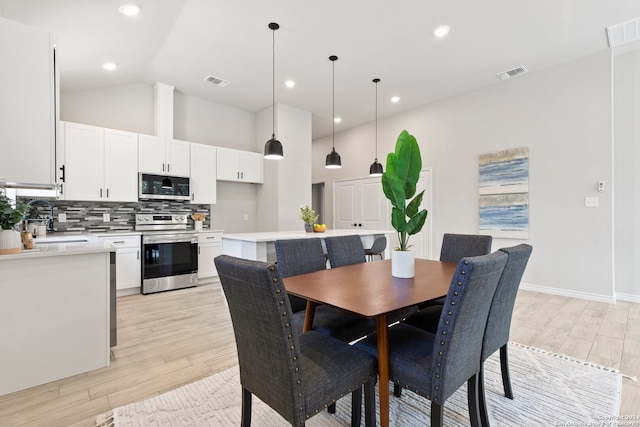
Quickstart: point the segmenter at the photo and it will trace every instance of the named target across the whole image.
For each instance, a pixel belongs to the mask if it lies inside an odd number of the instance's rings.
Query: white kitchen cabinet
[[[139,152],[138,156],[139,160],[139,172],[164,175],[187,177],[190,175],[190,142],[163,138],[163,137],[144,135],[139,135]]]
[[[116,253],[116,290],[117,296],[129,295],[140,292],[141,282],[141,261],[140,257],[141,243],[141,235],[129,235],[125,236],[119,235],[99,235],[100,238],[112,244],[117,248]]]
[[[216,147],[203,144],[191,143],[191,169],[190,179],[191,195],[191,202],[201,204],[215,204],[217,193],[217,164]]]
[[[221,181],[230,181],[252,183],[263,183],[263,154],[232,149],[229,148],[217,147],[217,179]]]
[[[216,231],[205,231],[198,233],[198,276],[199,282],[214,279],[219,276],[214,262],[214,258],[222,254],[222,232]]]
[[[63,168],[60,197],[66,200],[105,201],[129,201],[134,202],[138,200],[137,187],[137,134],[133,133],[68,122],[61,122],[61,128],[60,166]]]
[[[0,158],[0,182],[22,183],[38,186],[53,186],[55,182],[55,168],[56,77],[54,62],[53,36],[49,33],[20,23],[0,18],[0,57],[2,61],[0,69],[0,143],[3,149]]]

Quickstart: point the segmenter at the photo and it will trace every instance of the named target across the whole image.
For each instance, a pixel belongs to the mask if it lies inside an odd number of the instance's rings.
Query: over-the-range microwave
[[[190,200],[190,179],[187,177],[180,177],[139,173],[139,200]]]

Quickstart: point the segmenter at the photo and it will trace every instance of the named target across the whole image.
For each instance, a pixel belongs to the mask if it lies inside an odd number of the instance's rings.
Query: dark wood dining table
[[[415,259],[415,277],[408,279],[396,278],[391,275],[391,260],[368,262],[314,272],[285,278],[284,282],[287,293],[307,299],[307,304],[304,327],[304,331],[312,329],[316,304],[326,304],[376,319],[378,360],[380,418],[380,425],[385,427],[389,426],[389,358],[387,329],[388,325],[388,314],[396,310],[420,304],[446,295],[457,264],[429,260]]]

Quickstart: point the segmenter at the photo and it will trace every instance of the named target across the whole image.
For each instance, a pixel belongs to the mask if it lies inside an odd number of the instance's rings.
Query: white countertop
[[[241,233],[225,233],[221,236],[223,240],[237,240],[251,242],[271,242],[279,240],[306,238],[323,238],[336,236],[359,235],[387,235],[396,232],[393,230],[374,230],[352,229],[334,229],[332,230],[327,230],[323,233],[314,232],[296,231],[255,232]]]
[[[113,252],[117,249],[111,244],[91,235],[55,235],[34,239],[34,245],[32,250],[25,250],[21,253],[17,254],[0,255],[0,261],[7,260],[50,257],[57,256],[65,256],[95,253]]]

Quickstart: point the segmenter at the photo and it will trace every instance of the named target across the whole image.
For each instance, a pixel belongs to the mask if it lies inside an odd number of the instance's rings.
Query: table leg
[[[303,327],[303,332],[305,332],[311,330],[313,326],[314,314],[315,316],[316,303],[309,300],[307,300],[306,306],[305,317]]]
[[[389,427],[389,359],[388,338],[387,327],[388,329],[387,316],[388,315],[384,314],[376,317],[377,329],[378,370],[379,380],[379,387],[380,427]]]

